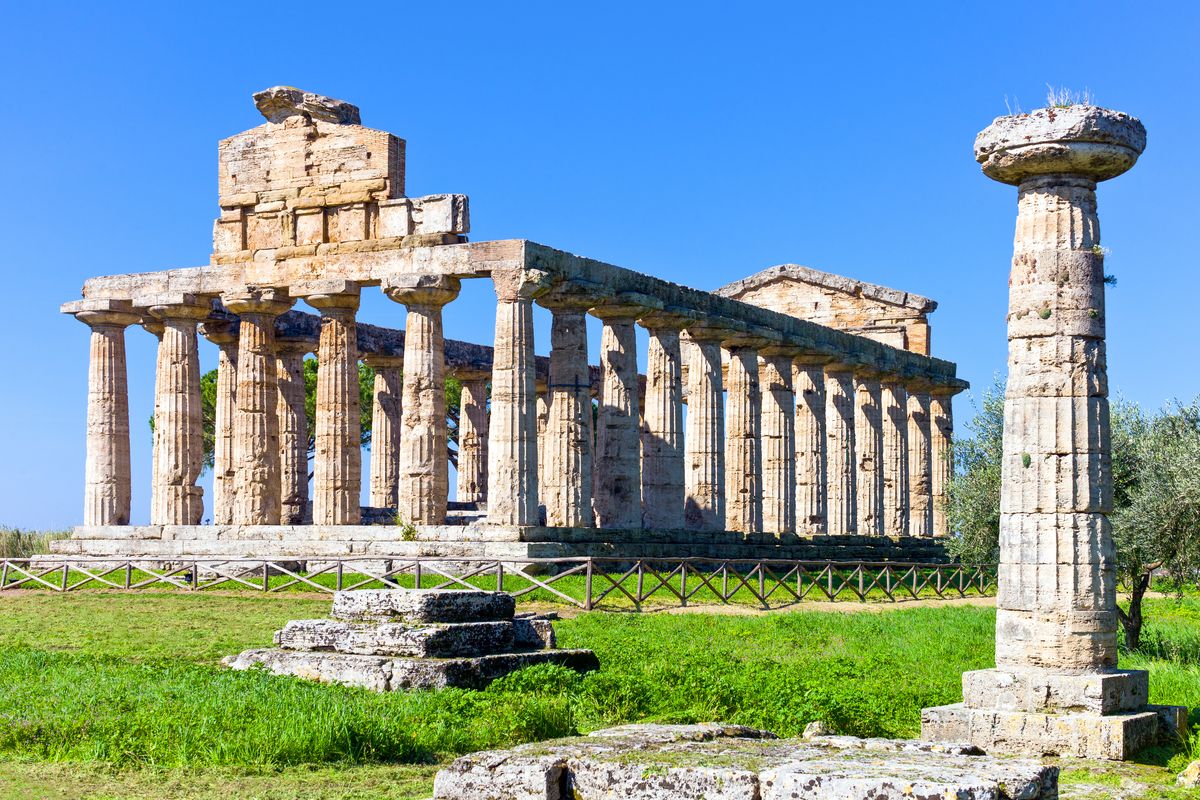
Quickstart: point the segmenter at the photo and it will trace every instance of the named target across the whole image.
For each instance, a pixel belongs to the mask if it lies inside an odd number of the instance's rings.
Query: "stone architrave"
[[[488,496],[488,475],[487,471],[489,427],[489,417],[487,407],[487,389],[490,373],[461,372],[457,376],[461,384],[458,436],[459,434],[456,497],[459,502],[486,505]]]
[[[881,384],[878,374],[870,371],[856,371],[853,384],[855,395],[855,441],[857,534],[867,536],[883,536],[883,491],[882,458],[883,436],[881,413]]]
[[[389,298],[407,307],[405,332],[400,473],[398,515],[404,522],[415,525],[440,525],[445,523],[448,500],[448,465],[442,308],[459,294],[460,284],[457,278],[438,275],[405,274],[388,277],[384,283],[384,290]]]
[[[635,325],[638,318],[654,308],[657,302],[648,297],[635,296],[618,298],[590,310],[603,322],[600,351],[601,385],[597,423],[593,478],[593,499],[596,526],[601,528],[636,529],[641,527],[641,505],[640,420]]]
[[[488,447],[488,522],[498,525],[529,526],[538,524],[536,384],[532,301],[549,288],[549,274],[536,270],[493,272],[492,278],[497,296],[496,327],[492,378],[491,413]]]
[[[275,318],[290,308],[292,301],[285,291],[271,288],[250,288],[225,294],[221,300],[226,308],[240,317],[236,399],[237,407],[234,422],[234,456],[235,472],[232,523],[245,525],[278,525],[281,517],[278,400],[278,387],[274,329]]]
[[[374,508],[394,509],[398,506],[401,421],[403,402],[402,398],[403,388],[402,378],[403,358],[399,355],[369,354],[363,356],[362,361],[374,370],[372,393],[372,423],[369,470],[369,505]],[[460,470],[461,466],[461,428],[460,424]]]
[[[214,437],[212,523],[218,525],[229,525],[233,522],[234,448],[233,422],[236,415],[236,402],[238,331],[237,323],[229,319],[210,319],[200,324],[200,332],[218,348],[217,380],[214,412]]]
[[[953,458],[952,437],[953,431],[952,396],[959,390],[955,387],[936,386],[931,392],[930,412],[931,434],[931,504],[933,519],[933,536],[945,538],[950,534],[946,505],[949,484],[953,475]]]
[[[944,741],[968,741],[987,750],[1124,759],[1158,738],[1161,716],[1147,704],[1147,672],[1118,670],[1115,555],[1107,516],[1113,502],[1105,350],[1104,274],[1094,186],[1130,168],[1146,145],[1142,123],[1128,115],[1091,106],[1075,106],[998,119],[976,139],[976,155],[988,177],[1018,186],[1018,215],[1011,274],[1008,323],[1009,355],[1002,470],[999,591],[997,599],[996,668],[963,674],[964,703],[923,710],[922,737]],[[1181,720],[1175,709],[1163,709],[1162,719]]]
[[[685,527],[692,530],[705,531],[721,531],[725,525],[725,465],[724,461],[725,417],[721,351],[720,342],[727,334],[721,329],[698,323],[685,328],[688,345],[687,423],[685,433],[685,466],[686,470]]]
[[[855,393],[853,367],[838,363],[825,366],[825,410],[827,499],[826,504],[826,532],[830,535],[852,535],[858,530],[856,445],[855,438]]]
[[[126,363],[125,328],[140,321],[128,301],[102,300],[84,300],[64,305],[63,310],[90,327],[85,484],[83,522],[84,526],[129,525],[131,504],[131,484],[128,394]]]
[[[191,295],[177,294],[138,299],[136,304],[147,309],[162,326],[157,355],[155,391],[155,450],[152,499],[150,519],[152,525],[198,525],[203,517],[203,490],[197,484],[203,465],[203,432],[197,323],[211,313],[211,304]]]
[[[827,485],[826,476],[826,391],[823,365],[829,362],[829,358],[805,353],[793,359],[793,392],[795,399],[795,466],[796,524],[798,533],[809,536],[824,534],[826,530]]]
[[[908,421],[907,393],[903,384],[897,376],[885,376],[881,383],[882,460],[883,500],[882,525],[884,535],[891,537],[908,536],[909,524],[908,439]]]
[[[931,500],[932,472],[931,459],[930,397],[928,384],[921,382],[909,382],[907,399],[908,431],[909,515],[909,536],[927,539],[933,535],[933,510]]]
[[[767,342],[752,335],[739,334],[726,338],[722,343],[728,357],[726,413],[725,466],[725,526],[727,530],[756,534],[763,530],[761,391],[759,376],[759,347]]]
[[[315,406],[315,446],[313,472],[313,523],[319,525],[357,525],[361,519],[361,418],[356,313],[360,302],[359,285],[343,280],[325,280],[303,288],[305,302],[321,311],[321,321]],[[440,347],[435,358],[441,358]]]
[[[778,535],[795,533],[796,529],[796,453],[795,430],[796,404],[793,386],[793,348],[767,347],[760,351],[762,361],[760,370],[762,454],[762,510],[764,531]]]
[[[676,310],[649,314],[640,318],[639,323],[648,330],[649,340],[646,373],[646,386],[641,443],[642,455],[642,527],[647,530],[679,530],[685,528],[685,469],[681,331],[695,316]]]
[[[316,343],[308,339],[292,339],[277,337],[276,342],[278,393],[278,406],[280,457],[281,525],[299,525],[307,522],[309,497],[308,456],[309,435],[306,408],[306,387],[304,373],[305,356],[315,350]]]

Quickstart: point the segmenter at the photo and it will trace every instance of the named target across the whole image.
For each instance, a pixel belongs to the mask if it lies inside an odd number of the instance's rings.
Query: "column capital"
[[[79,321],[93,328],[102,327],[118,327],[123,328],[141,322],[141,315],[133,311],[132,305],[128,300],[84,299],[65,303],[60,308],[62,313],[71,314]]]
[[[290,355],[314,353],[318,348],[318,341],[308,337],[276,337],[275,341],[276,347],[276,353],[279,355]]]
[[[675,306],[668,306],[658,310],[650,311],[641,317],[638,321],[641,326],[649,330],[666,330],[681,331],[689,325],[695,324],[702,317],[699,313],[687,308]]]
[[[824,368],[833,363],[837,360],[831,355],[809,351],[803,351],[793,357],[793,365],[804,367],[810,366],[815,367]]]
[[[192,294],[180,293],[168,293],[134,298],[134,305],[139,308],[145,308],[151,317],[160,320],[177,319],[201,321],[212,313],[212,304],[209,300]]]
[[[737,321],[726,318],[705,317],[689,323],[683,329],[688,339],[696,342],[720,344],[734,334],[743,330],[745,326]]]
[[[514,269],[496,271],[492,273],[493,284],[498,300],[502,302],[514,302],[536,298],[543,294],[551,288],[553,277],[550,273],[536,269]]]
[[[309,305],[320,310],[323,314],[339,310],[356,311],[360,303],[360,283],[341,279],[324,279],[305,283],[291,287],[292,294],[302,299]]]
[[[463,367],[447,367],[447,375],[454,378],[462,383],[474,381],[487,381],[491,379],[492,373],[491,368]]]
[[[238,339],[238,320],[231,318],[223,317],[210,316],[199,324],[199,331],[204,337],[214,344],[221,346],[235,344]]]
[[[271,316],[278,316],[291,308],[293,301],[286,290],[270,287],[240,287],[220,296],[222,303],[227,310],[235,314],[263,314]]]
[[[722,346],[728,349],[753,349],[757,350],[774,345],[782,344],[783,339],[782,335],[771,329],[755,325],[748,325],[743,330],[730,333],[722,342]]]
[[[537,304],[552,311],[561,310],[585,311],[596,306],[599,301],[604,297],[604,286],[593,282],[581,280],[566,280],[555,284],[545,292],[537,296]]]
[[[398,354],[372,353],[365,353],[361,355],[360,360],[367,365],[373,368],[379,369],[394,368],[402,368],[404,361],[403,356]]]
[[[663,303],[656,298],[644,294],[633,292],[621,292],[603,300],[589,309],[589,313],[605,322],[614,321],[635,321],[640,317],[652,312],[663,308]]]
[[[431,308],[439,308],[454,300],[460,291],[461,285],[459,279],[451,276],[407,273],[388,276],[384,280],[382,287],[385,294],[393,301],[408,306]]]
[[[967,387],[958,384],[932,383],[929,392],[932,396],[949,398],[961,392]]]

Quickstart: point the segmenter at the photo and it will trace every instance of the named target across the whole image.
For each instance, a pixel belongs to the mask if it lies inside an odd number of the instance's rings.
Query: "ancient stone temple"
[[[491,558],[575,555],[936,559],[947,525],[940,511],[950,469],[951,397],[965,387],[952,364],[929,356],[928,299],[795,266],[777,267],[715,292],[700,291],[525,240],[468,242],[468,201],[465,195],[406,196],[404,140],[361,125],[358,108],[341,101],[278,86],[254,96],[265,124],[221,141],[213,251],[209,265],[89,279],[80,298],[62,307],[91,329],[84,518],[71,539],[55,544],[57,554],[88,556],[438,556]],[[140,327],[158,338],[150,525],[132,525],[125,334]],[[468,280],[490,281],[496,296],[494,342],[481,346],[446,338],[442,312]],[[199,335],[219,348],[213,497],[203,497],[197,484],[202,462]],[[372,448],[366,465],[359,443],[358,362],[375,368]],[[451,498],[444,383],[451,376],[462,383],[455,498]],[[381,291],[396,303],[395,328],[366,325],[356,318],[363,292]],[[318,361],[311,485],[302,366],[309,353]],[[547,359],[534,353],[535,305],[549,313],[552,347]],[[601,350],[589,360],[587,326],[600,329]],[[638,352],[638,327],[650,335],[645,359]]]

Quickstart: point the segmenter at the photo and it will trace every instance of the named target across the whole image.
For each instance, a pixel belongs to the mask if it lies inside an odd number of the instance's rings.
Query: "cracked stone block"
[[[406,656],[422,658],[444,658],[483,655],[511,650],[515,646],[516,624],[512,622],[479,622],[444,625],[412,625],[401,623],[379,623],[373,624],[351,623],[335,620],[291,620],[275,636],[275,644],[288,650],[324,650],[349,654]]]
[[[463,590],[361,590],[337,592],[334,596],[332,617],[346,621],[401,621],[418,624],[512,620],[515,610],[515,599],[506,593]]]

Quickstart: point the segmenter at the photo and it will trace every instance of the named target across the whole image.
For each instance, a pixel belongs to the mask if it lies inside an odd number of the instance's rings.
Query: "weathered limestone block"
[[[399,356],[371,354],[363,356],[363,361],[375,371],[372,394],[372,422],[369,482],[369,505],[376,508],[397,508],[400,477],[399,467],[402,408],[402,372],[403,358]],[[460,444],[460,469],[461,465],[461,448]]]
[[[906,389],[897,379],[891,378],[881,383],[882,462],[883,498],[882,529],[885,535],[895,537],[908,535],[909,530],[908,401]]]
[[[404,656],[422,658],[474,657],[513,649],[515,641],[514,623],[508,621],[466,622],[448,625],[415,625],[403,623],[386,623],[364,624],[325,619],[289,621],[275,636],[275,645],[290,650],[326,650],[349,654]]]
[[[762,497],[763,531],[779,535],[793,533],[796,529],[796,495],[795,396],[793,392],[792,352],[767,348],[762,351],[762,362],[760,375],[762,448]]]
[[[456,495],[459,502],[486,504],[488,497],[488,476],[487,472],[489,427],[489,417],[487,409],[487,388],[489,373],[460,375],[461,394],[460,398],[458,465]]]
[[[308,425],[306,411],[306,389],[304,375],[304,357],[315,349],[316,343],[304,338],[276,338],[278,393],[279,400],[278,407],[280,454],[281,524],[296,525],[305,524],[308,508]]]
[[[826,531],[830,535],[846,535],[858,532],[857,481],[855,430],[855,394],[852,369],[846,365],[831,364],[825,367],[825,411],[827,499],[826,511],[827,519]]]
[[[231,525],[233,516],[233,489],[235,472],[233,423],[236,412],[237,359],[238,343],[238,325],[228,320],[207,320],[200,325],[200,332],[218,347],[218,369],[215,404],[214,435],[212,522],[216,525]]]
[[[658,312],[640,318],[639,323],[648,330],[649,337],[645,402],[643,406],[642,457],[642,527],[649,530],[680,530],[685,526],[685,471],[681,330],[691,320],[691,316],[678,313]]]
[[[881,406],[881,386],[877,374],[869,373],[855,373],[853,388],[855,393],[855,446],[857,531],[860,535],[879,536],[884,534],[883,521],[883,469],[882,452],[883,438]]]
[[[826,392],[823,366],[829,359],[804,355],[793,360],[793,387],[796,400],[795,415],[796,520],[798,533],[811,535],[826,533],[826,498],[827,494],[826,467]]]
[[[759,379],[757,342],[753,338],[735,337],[724,341],[724,346],[728,354],[725,459],[725,479],[726,501],[725,527],[729,530],[750,533],[762,531],[762,508],[761,393]]]
[[[515,611],[515,602],[511,595],[498,592],[484,592],[465,590],[356,590],[335,593],[333,603],[333,618],[349,622],[372,621],[400,621],[411,624],[456,623],[476,621],[507,621],[512,619]]]
[[[292,116],[305,115],[312,118],[340,124],[362,124],[358,107],[345,101],[303,91],[294,87],[276,86],[254,93],[253,98],[258,109],[269,122],[280,123]]]
[[[687,389],[688,413],[685,437],[686,494],[685,509],[685,525],[688,529],[704,531],[722,531],[725,525],[724,398],[720,342],[726,334],[721,329],[695,324],[686,329],[689,353],[688,385]]]
[[[975,708],[1040,713],[1081,712],[1100,714],[1143,710],[1147,705],[1149,694],[1147,671],[1120,671],[1074,674],[1042,669],[1018,670],[988,669],[965,672],[963,676],[964,706]]]

